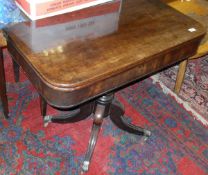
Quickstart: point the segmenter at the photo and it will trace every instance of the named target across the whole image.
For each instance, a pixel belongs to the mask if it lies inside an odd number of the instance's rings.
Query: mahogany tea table
[[[131,133],[150,136],[150,131],[146,130],[127,122],[125,118],[121,116],[114,117],[116,110],[112,110],[111,105],[113,98],[113,94],[119,89],[137,80],[188,58],[195,53],[200,42],[205,33],[205,29],[200,24],[178,12],[157,0],[115,0],[110,2],[70,13],[35,21],[31,21],[14,25],[4,29],[8,49],[15,63],[15,71],[17,74],[19,66],[23,68],[28,78],[34,86],[40,95],[42,114],[46,123],[60,118],[64,120],[68,116],[46,116],[46,105],[48,104],[55,107],[65,109],[73,109],[72,113],[69,117],[74,118],[78,112],[82,112],[80,105],[92,104],[95,100],[95,106],[89,109],[92,114],[93,120],[92,130],[88,148],[82,167],[83,171],[87,171],[88,169],[97,138],[104,117],[109,116],[115,124]]]

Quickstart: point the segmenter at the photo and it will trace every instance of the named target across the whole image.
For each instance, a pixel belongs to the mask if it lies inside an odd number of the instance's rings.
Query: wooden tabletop
[[[0,47],[2,48],[7,46],[6,41],[3,35],[3,31],[1,29],[0,31]]]
[[[70,107],[122,86],[132,81],[171,65],[189,57],[195,53],[199,43],[205,33],[205,29],[198,23],[171,8],[157,0],[123,0],[120,9],[120,1],[116,0],[105,4],[62,15],[31,22],[21,23],[10,27],[5,30],[7,37],[8,49],[15,59],[23,68],[31,81],[42,96],[52,105],[59,107]]]

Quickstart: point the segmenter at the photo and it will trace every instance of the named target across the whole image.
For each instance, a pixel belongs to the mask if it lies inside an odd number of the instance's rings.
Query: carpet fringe
[[[189,104],[178,96],[170,89],[159,80],[159,74],[157,74],[150,77],[152,79],[154,84],[158,83],[161,87],[164,93],[169,95],[173,96],[178,103],[182,105],[183,105],[183,106],[186,110],[190,112],[194,115],[194,119],[198,120],[199,121],[204,125],[207,127],[208,125],[208,121],[201,115],[191,107],[190,106]]]

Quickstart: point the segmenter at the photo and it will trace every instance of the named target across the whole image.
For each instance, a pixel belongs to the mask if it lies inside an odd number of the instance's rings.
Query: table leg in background
[[[5,77],[4,64],[3,55],[3,51],[1,47],[0,50],[0,96],[2,104],[4,114],[7,119],[8,117],[8,112],[9,114],[8,105],[8,101],[6,93],[6,84]]]

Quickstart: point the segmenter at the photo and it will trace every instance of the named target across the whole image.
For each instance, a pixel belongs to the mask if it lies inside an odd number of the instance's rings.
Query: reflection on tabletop
[[[121,0],[114,0],[114,1],[107,3],[84,9],[47,18],[34,21],[26,22],[16,26],[14,31],[17,36],[29,47],[36,53],[43,52],[46,56],[51,53],[60,52],[64,51],[62,45],[75,41],[79,41],[89,39],[96,38],[110,34],[114,32],[118,29],[119,16],[121,4]]]

